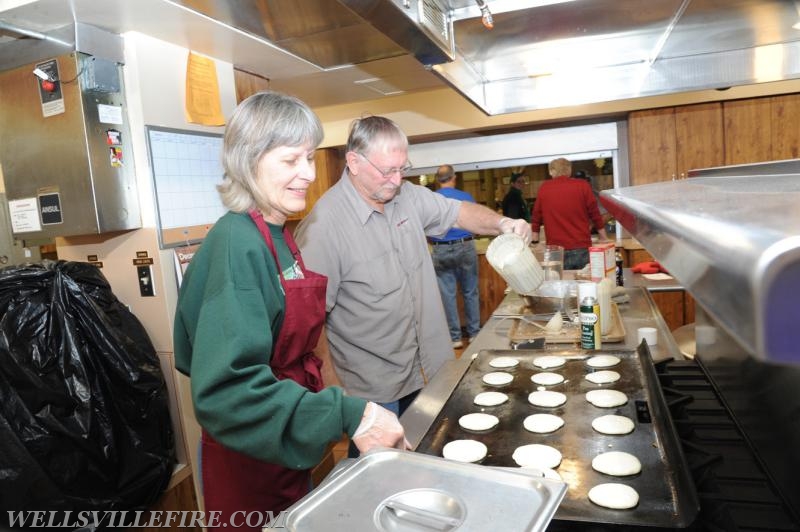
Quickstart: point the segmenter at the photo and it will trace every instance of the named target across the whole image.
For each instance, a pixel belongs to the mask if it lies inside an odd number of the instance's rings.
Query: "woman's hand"
[[[404,430],[397,417],[394,413],[370,401],[364,412],[361,422],[352,438],[353,442],[362,454],[371,449],[377,447],[405,449],[411,448],[404,436]]]

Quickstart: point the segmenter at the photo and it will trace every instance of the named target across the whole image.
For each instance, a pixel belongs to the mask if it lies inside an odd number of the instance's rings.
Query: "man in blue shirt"
[[[462,333],[456,298],[458,285],[463,296],[468,344],[476,336],[480,328],[480,312],[478,282],[478,262],[473,234],[462,229],[452,228],[442,238],[430,238],[433,251],[432,255],[438,283],[447,319],[449,331],[454,349],[463,348]],[[452,165],[441,165],[436,172],[436,179],[440,186],[438,192],[448,198],[476,203],[472,195],[456,188],[456,175]]]

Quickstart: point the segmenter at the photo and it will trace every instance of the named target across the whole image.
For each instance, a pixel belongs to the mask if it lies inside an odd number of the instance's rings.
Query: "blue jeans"
[[[433,263],[446,315],[450,336],[453,341],[461,340],[462,334],[456,298],[457,283],[460,287],[464,302],[464,309],[466,320],[466,332],[468,337],[473,337],[477,335],[480,329],[480,311],[478,281],[478,261],[474,241],[432,246]]]
[[[588,248],[577,248],[579,249],[565,250],[564,255],[564,264],[563,266],[564,270],[580,270],[589,263],[589,253]]]

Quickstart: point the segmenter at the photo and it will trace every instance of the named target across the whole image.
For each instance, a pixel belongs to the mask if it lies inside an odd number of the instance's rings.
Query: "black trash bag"
[[[45,261],[41,263],[0,269],[0,524],[10,520],[9,512],[31,511],[71,512],[142,510],[153,504],[169,483],[174,463],[174,443],[168,408],[167,390],[155,350],[139,320],[115,297],[99,269],[86,263]]]

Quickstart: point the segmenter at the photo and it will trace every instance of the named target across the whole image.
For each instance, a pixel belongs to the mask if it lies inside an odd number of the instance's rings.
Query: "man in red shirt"
[[[564,269],[582,269],[589,261],[588,248],[591,244],[591,230],[592,224],[602,240],[607,240],[604,223],[599,211],[596,200],[590,185],[584,180],[571,177],[572,171],[571,162],[563,157],[549,162],[549,173],[552,179],[544,182],[539,189],[534,205],[532,216],[533,241],[537,243],[540,226],[545,226],[547,244],[564,246]]]

